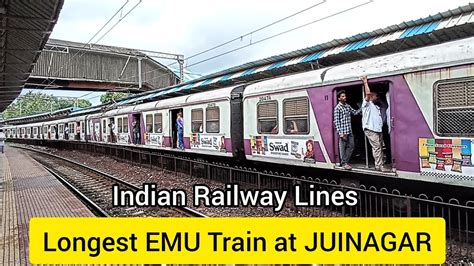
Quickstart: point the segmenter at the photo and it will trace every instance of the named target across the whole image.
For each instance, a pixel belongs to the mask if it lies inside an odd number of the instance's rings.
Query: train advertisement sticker
[[[198,149],[213,150],[217,151],[226,152],[225,141],[225,136],[219,136],[203,134],[197,133],[195,133],[190,135],[190,143],[191,149]]]
[[[118,143],[122,143],[126,144],[129,143],[129,134],[127,133],[118,133],[117,136],[118,136],[117,141]]]
[[[163,146],[164,140],[163,136],[159,134],[150,133],[146,133],[145,136],[145,141],[146,145]]]
[[[419,138],[419,148],[420,168],[422,172],[446,173],[460,175],[474,176],[474,168],[472,156],[473,146],[473,141],[468,139],[443,139],[423,138]]]
[[[253,156],[262,156],[278,158],[297,160],[303,161],[309,163],[315,163],[315,157],[314,148],[315,142],[311,139],[292,139],[274,138],[266,136],[251,136],[251,147]]]

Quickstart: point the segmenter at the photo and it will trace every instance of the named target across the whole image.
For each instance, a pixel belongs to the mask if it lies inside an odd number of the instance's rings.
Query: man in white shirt
[[[372,148],[373,155],[375,162],[375,170],[382,171],[390,171],[383,167],[383,153],[382,149],[383,145],[383,136],[382,132],[383,122],[380,105],[380,101],[377,92],[371,92],[368,83],[367,77],[365,76],[360,78],[364,82],[364,87],[365,97],[362,106],[362,125],[364,132],[367,137]]]
[[[0,129],[0,149],[3,154],[4,152],[4,148],[6,136],[3,131],[3,129]]]

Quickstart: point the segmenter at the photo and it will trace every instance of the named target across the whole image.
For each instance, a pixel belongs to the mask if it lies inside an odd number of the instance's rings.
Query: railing
[[[330,217],[337,216],[366,217],[443,217],[446,223],[447,250],[448,262],[474,262],[474,201],[460,202],[456,198],[444,199],[438,195],[430,199],[425,193],[417,196],[404,195],[398,190],[389,191],[385,188],[368,187],[352,185],[348,186],[338,184],[334,181],[304,176],[296,177],[289,174],[269,171],[263,171],[242,167],[231,167],[226,164],[213,163],[142,149],[112,145],[88,143],[61,143],[63,148],[84,150],[89,152],[106,154],[122,161],[155,169],[226,183],[233,183],[238,184],[245,189],[275,189],[288,191],[286,207],[295,209],[303,216]],[[347,206],[311,207],[295,207],[294,203],[295,197],[293,187],[298,184],[302,191],[300,200],[307,200],[307,196],[310,189],[321,191],[350,190],[356,191],[358,195],[358,204],[351,207]]]

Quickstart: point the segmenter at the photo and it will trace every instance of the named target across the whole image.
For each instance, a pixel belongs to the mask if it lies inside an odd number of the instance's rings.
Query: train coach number
[[[267,96],[263,96],[259,98],[260,103],[261,102],[263,101],[267,101],[271,100],[271,98],[268,94]]]

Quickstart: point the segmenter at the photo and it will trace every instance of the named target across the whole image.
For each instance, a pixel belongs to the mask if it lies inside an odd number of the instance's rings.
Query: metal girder
[[[46,51],[62,53],[69,53],[69,47],[58,45],[46,44],[43,50]]]
[[[13,62],[15,63],[11,62],[0,62],[0,65],[35,65],[35,63],[23,63]]]
[[[179,61],[180,60],[184,60],[184,55],[179,54],[175,54],[169,53],[159,52],[147,50],[140,50],[140,49],[136,51],[138,51],[150,57],[154,58],[167,59],[171,60],[175,60]]]
[[[41,50],[33,49],[17,48],[4,48],[6,49],[1,49],[5,51],[20,52],[26,52],[35,53],[39,53],[43,52]]]
[[[27,81],[26,79],[22,80],[16,79],[17,78],[13,79],[6,79],[0,80],[0,83],[22,83],[22,84]]]
[[[37,22],[55,23],[57,19],[45,18],[32,17],[16,15],[0,13],[0,17],[1,19],[5,18],[12,19],[21,20],[25,20]]]
[[[0,89],[3,88],[21,88],[24,86],[20,86],[16,85],[14,86],[0,86]],[[4,92],[0,90],[0,94],[1,93]]]
[[[29,28],[13,27],[9,26],[5,27],[4,26],[0,26],[0,30],[16,31],[33,32],[42,33],[46,33],[50,34],[52,32],[50,31],[44,31],[36,29]]]
[[[30,73],[22,72],[24,73],[16,72],[0,72],[0,76],[4,76],[15,75],[28,75],[29,77]]]

